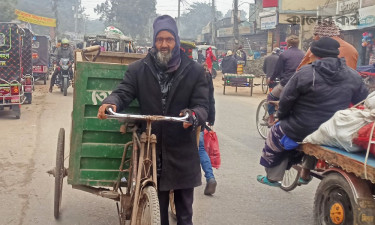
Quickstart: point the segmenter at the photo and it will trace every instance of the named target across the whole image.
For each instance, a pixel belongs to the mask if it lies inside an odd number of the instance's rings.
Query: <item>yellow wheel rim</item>
[[[334,203],[336,204],[333,204],[330,210],[330,215],[331,221],[335,224],[339,225],[340,223],[341,225],[344,220],[344,209],[342,205],[343,204],[338,203]]]

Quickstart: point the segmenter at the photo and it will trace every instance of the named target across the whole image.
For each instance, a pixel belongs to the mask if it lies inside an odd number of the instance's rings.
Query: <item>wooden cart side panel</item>
[[[76,67],[75,86],[74,90],[71,139],[70,146],[70,153],[68,179],[68,183],[74,185],[105,186],[112,186],[117,178],[119,171],[119,167],[125,143],[131,141],[131,133],[121,134],[120,129],[121,124],[116,120],[100,120],[96,118],[98,109],[101,103],[121,81],[127,68],[127,65],[83,62],[77,62]],[[139,112],[137,103],[132,103],[127,112],[137,113]],[[131,151],[128,151],[127,158],[130,158]],[[127,162],[124,167],[125,169],[130,166]],[[124,172],[123,176],[128,176]]]
[[[302,149],[304,153],[326,161],[331,164],[332,164],[341,168],[347,172],[352,173],[361,178],[365,179],[364,163],[353,159],[344,155],[339,154],[326,148],[316,145],[307,143],[302,145]],[[369,180],[373,183],[375,183],[375,168],[371,166],[367,165],[367,180]]]

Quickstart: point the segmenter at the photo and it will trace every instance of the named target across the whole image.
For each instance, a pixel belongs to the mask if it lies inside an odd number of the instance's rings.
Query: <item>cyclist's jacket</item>
[[[319,126],[333,116],[336,111],[345,109],[349,107],[350,103],[356,104],[367,97],[368,92],[361,78],[355,70],[347,66],[344,58],[337,58],[327,57],[316,61],[311,64],[304,66],[294,74],[285,87],[281,95],[278,114],[281,128],[286,135],[297,142],[301,141],[308,135],[317,130]]]

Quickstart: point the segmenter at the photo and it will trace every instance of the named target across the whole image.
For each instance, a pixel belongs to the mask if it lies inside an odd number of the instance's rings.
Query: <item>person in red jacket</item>
[[[212,73],[213,75],[212,71],[213,61],[216,61],[217,60],[215,55],[213,54],[212,49],[211,47],[210,47],[206,49],[206,62],[208,69],[211,75]]]

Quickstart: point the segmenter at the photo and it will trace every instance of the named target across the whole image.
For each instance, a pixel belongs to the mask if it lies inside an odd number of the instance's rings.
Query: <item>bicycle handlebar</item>
[[[164,121],[183,122],[188,122],[187,119],[189,116],[189,114],[184,115],[186,116],[180,117],[174,117],[155,115],[141,115],[123,114],[114,112],[112,108],[110,107],[106,110],[109,114],[108,115],[109,118],[126,119],[144,120],[157,121]]]

